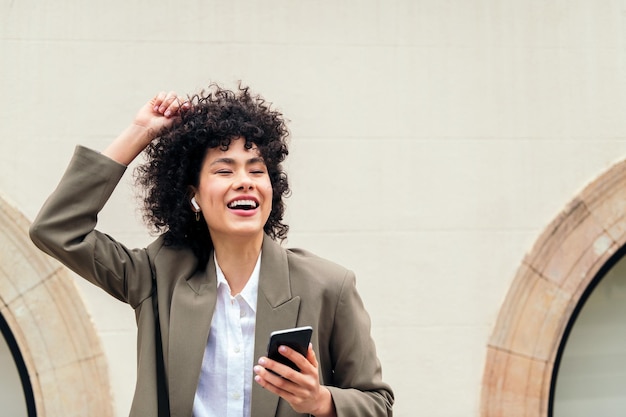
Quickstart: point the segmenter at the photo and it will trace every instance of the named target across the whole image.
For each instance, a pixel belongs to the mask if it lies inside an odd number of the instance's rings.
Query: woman
[[[79,146],[63,178],[35,220],[29,233],[37,246],[135,310],[138,328],[138,376],[130,416],[319,416],[392,416],[392,389],[381,380],[381,369],[370,334],[370,321],[355,287],[354,274],[342,267],[301,250],[286,250],[274,241],[284,239],[288,228],[282,221],[284,210],[283,197],[289,193],[288,180],[281,166],[288,152],[286,142],[288,133],[281,114],[245,87],[232,92],[216,86],[183,102],[175,93],[160,93],[140,109],[133,122],[101,154]],[[131,249],[95,230],[97,217],[127,167],[144,150],[148,161],[137,169],[138,183],[144,188],[145,218],[161,235],[145,249]],[[306,357],[285,346],[280,353],[297,365],[299,372],[264,356],[270,331],[307,325],[315,330]]]

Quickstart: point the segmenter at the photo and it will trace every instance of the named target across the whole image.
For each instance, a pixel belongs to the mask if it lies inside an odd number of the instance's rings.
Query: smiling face
[[[208,226],[211,237],[214,243],[220,239],[239,238],[262,239],[264,227],[269,217],[272,206],[272,187],[266,166],[255,145],[250,149],[245,149],[245,139],[239,138],[231,141],[229,148],[225,151],[218,148],[212,148],[208,150],[204,158],[201,168],[198,187],[194,189],[196,201]]]

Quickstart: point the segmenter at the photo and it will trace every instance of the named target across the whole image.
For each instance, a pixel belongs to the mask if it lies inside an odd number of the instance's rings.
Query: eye
[[[249,170],[250,174],[257,175],[261,175],[266,173],[267,172],[266,167],[262,164],[256,164],[254,165],[249,167]]]
[[[226,169],[219,169],[215,171],[216,174],[225,175],[231,174],[232,172],[232,170]]]

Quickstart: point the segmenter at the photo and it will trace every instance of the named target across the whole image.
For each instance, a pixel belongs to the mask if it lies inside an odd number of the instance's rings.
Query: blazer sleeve
[[[328,386],[334,402],[338,417],[391,417],[394,397],[391,387],[382,381],[382,374],[381,365],[377,357],[375,345],[370,332],[371,327],[370,318],[356,289],[355,278],[353,272],[348,272],[344,280],[335,314],[331,343],[332,356],[334,363],[333,386]]]
[[[131,304],[133,308],[150,295],[152,287],[150,262],[145,249],[130,250],[107,235],[95,230],[98,214],[109,198],[125,171],[126,167],[99,153],[84,147],[78,146],[65,173],[54,192],[50,195],[32,224],[29,231],[31,239],[38,248],[58,260],[79,275],[100,287],[118,299]]]

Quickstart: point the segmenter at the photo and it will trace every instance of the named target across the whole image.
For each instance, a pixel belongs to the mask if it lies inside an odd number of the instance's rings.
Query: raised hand
[[[174,92],[160,92],[142,107],[135,116],[134,124],[153,131],[155,136],[162,128],[168,127],[172,122],[174,118],[178,116],[180,112],[190,108],[190,103],[186,99],[182,99]]]
[[[122,164],[127,165],[156,137],[161,130],[171,125],[176,117],[183,111],[188,109],[192,106],[187,99],[183,100],[174,92],[160,92],[140,108],[131,124],[101,153]]]

